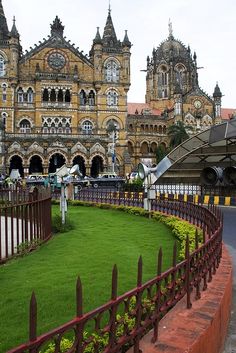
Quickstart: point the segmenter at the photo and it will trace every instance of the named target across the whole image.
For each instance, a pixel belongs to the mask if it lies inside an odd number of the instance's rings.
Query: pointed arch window
[[[82,130],[84,134],[90,134],[92,133],[93,125],[91,121],[87,120],[83,122],[82,125]]]
[[[20,130],[19,128],[20,133],[30,133],[31,131],[31,125],[29,121],[30,120],[24,119],[20,122]]]
[[[95,104],[95,96],[94,91],[90,90],[92,91],[89,92],[88,99],[89,106],[94,106]]]
[[[118,95],[116,91],[114,90],[110,90],[109,92],[108,90],[107,97],[107,106],[112,107],[114,107],[118,105]]]
[[[176,83],[178,83],[181,89],[182,89],[185,83],[186,79],[186,72],[185,68],[182,64],[178,64],[175,68],[176,74],[175,73],[176,79]]]
[[[58,102],[62,103],[63,101],[63,93],[62,89],[59,89],[58,94]]]
[[[52,89],[50,95],[50,101],[52,102],[56,102],[56,93],[55,89]]]
[[[86,94],[84,90],[81,90],[80,95],[80,105],[86,105]]]
[[[34,96],[32,88],[30,87],[27,91],[27,102],[29,103],[33,103],[33,100]]]
[[[0,57],[0,77],[3,77],[5,74],[5,61],[3,56],[1,54]]]
[[[49,100],[49,94],[48,89],[45,88],[43,92],[43,94],[42,98],[43,102],[48,102]]]
[[[7,98],[7,93],[6,95],[7,91],[7,86],[4,82],[2,85],[2,102],[6,102]]]
[[[108,82],[118,82],[119,80],[119,66],[115,60],[108,60],[105,66],[105,80]]]
[[[6,127],[7,119],[7,113],[5,112],[3,112],[1,113],[2,121],[4,128]]]
[[[24,93],[22,88],[20,87],[17,92],[17,97],[18,103],[23,103],[24,101]]]
[[[65,93],[65,101],[66,103],[70,103],[71,99],[71,96],[70,91],[68,88]]]

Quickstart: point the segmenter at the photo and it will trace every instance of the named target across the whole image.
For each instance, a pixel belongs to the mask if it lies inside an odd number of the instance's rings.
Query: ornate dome
[[[181,41],[177,40],[172,36],[169,36],[165,41],[161,43],[159,47],[155,50],[154,51],[153,55],[157,61],[160,61],[164,59],[164,60],[168,62],[172,61],[183,59],[187,60],[191,59],[190,50],[190,49],[185,47],[185,46]]]

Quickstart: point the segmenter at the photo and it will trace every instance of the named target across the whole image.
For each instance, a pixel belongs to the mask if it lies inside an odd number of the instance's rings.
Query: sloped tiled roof
[[[233,116],[231,115],[236,115],[236,108],[222,108],[221,111],[221,115],[223,120],[228,120]]]
[[[144,103],[128,103],[128,114],[133,115],[137,114],[142,115],[144,110],[149,109],[151,114],[151,115],[155,115],[160,116],[162,112],[162,111],[157,109],[153,109],[148,105],[150,104]]]

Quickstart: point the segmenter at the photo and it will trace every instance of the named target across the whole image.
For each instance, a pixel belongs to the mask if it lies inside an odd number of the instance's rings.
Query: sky
[[[139,70],[146,70],[146,59],[149,54],[151,58],[153,48],[157,48],[161,42],[168,38],[168,26],[169,18],[172,24],[174,37],[182,41],[186,46],[190,45],[192,52],[196,51],[198,67],[204,67],[199,70],[199,85],[206,93],[212,96],[217,81],[222,93],[222,108],[236,108],[236,96],[235,92],[236,74],[236,27],[235,23],[236,9],[236,0],[230,0],[110,0],[111,14],[117,37],[122,41],[126,29],[132,45],[131,52],[131,85],[128,95],[128,102],[145,103],[146,73]],[[2,0],[3,5],[9,28],[11,29],[13,16],[16,16],[16,25],[21,37],[21,43],[24,51],[48,36],[50,32],[50,25],[57,14],[65,27],[63,34],[88,55],[96,32],[96,28],[100,26],[100,32],[102,36],[108,12],[109,0]]]

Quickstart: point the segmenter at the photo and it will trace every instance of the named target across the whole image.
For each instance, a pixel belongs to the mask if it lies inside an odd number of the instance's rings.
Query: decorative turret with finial
[[[10,36],[15,38],[19,38],[19,33],[17,29],[15,24],[16,20],[15,19],[15,15],[13,18],[13,23],[12,28],[10,34]]]
[[[213,97],[215,105],[215,118],[220,118],[221,116],[221,102],[222,94],[217,82],[214,90]]]
[[[58,17],[57,15],[52,25],[51,26],[51,36],[61,36],[61,37],[63,36],[64,26],[63,26],[61,21]]]

